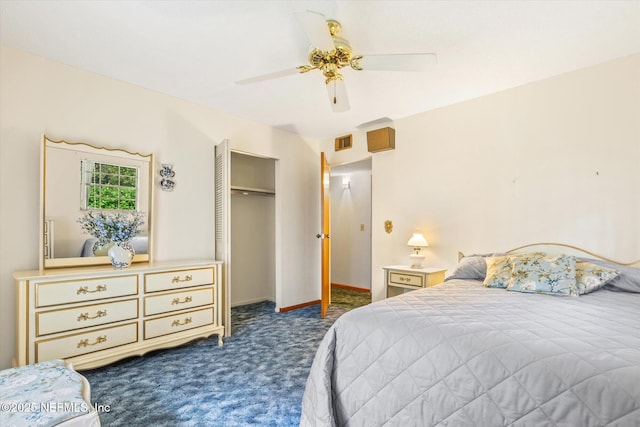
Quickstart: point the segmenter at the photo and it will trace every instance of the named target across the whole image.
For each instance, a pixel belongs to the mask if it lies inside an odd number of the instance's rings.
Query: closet
[[[230,303],[232,307],[266,300],[275,301],[276,297],[275,276],[275,171],[276,159],[268,158],[232,151],[230,157],[230,274]]]

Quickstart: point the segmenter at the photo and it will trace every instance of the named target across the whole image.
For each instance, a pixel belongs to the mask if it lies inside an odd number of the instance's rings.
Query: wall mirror
[[[153,184],[153,154],[132,153],[124,150],[99,147],[80,142],[55,141],[43,136],[41,165],[40,269],[48,268],[110,264],[108,256],[103,252],[92,250],[96,239],[83,232],[79,220],[88,209],[107,212],[123,212],[135,210],[143,215],[144,223],[132,244],[136,252],[133,262],[151,261],[150,251],[152,238],[151,215]]]

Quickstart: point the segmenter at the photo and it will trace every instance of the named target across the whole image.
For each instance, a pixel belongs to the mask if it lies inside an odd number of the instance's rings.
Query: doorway
[[[231,307],[268,300],[275,302],[276,289],[275,276],[275,164],[277,160],[231,150],[230,179],[231,202],[230,206],[231,232],[230,246],[231,254],[230,268],[231,272],[230,279]]]
[[[330,269],[331,291],[331,303],[337,305],[349,308],[354,308],[371,302],[371,275],[372,183],[371,177],[372,171],[371,158],[331,167],[330,178],[331,212],[331,265]]]
[[[223,321],[226,336],[231,336],[231,306],[266,300],[277,300],[276,296],[278,289],[275,279],[277,272],[275,242],[276,215],[275,208],[276,169],[277,159],[231,150],[229,140],[225,139],[215,146],[215,190],[215,258],[224,262],[221,281],[222,291]]]

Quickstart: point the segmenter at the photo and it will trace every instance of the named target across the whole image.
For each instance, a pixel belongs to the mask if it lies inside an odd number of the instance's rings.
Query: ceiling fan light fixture
[[[328,51],[324,51],[317,47],[312,47],[308,54],[308,58],[311,68],[305,67],[299,67],[301,72],[306,72],[312,69],[320,69],[323,73],[327,81],[335,76],[337,71],[343,67],[351,65],[353,55],[349,41],[344,38],[337,35],[341,27],[337,21],[332,20],[328,20],[327,23],[333,42],[333,49]]]
[[[312,70],[320,70],[323,74],[331,103],[331,107],[334,112],[342,112],[349,110],[349,103],[343,77],[339,70],[344,67],[349,67],[355,70],[390,71],[428,71],[437,61],[437,56],[433,53],[384,54],[372,55],[354,55],[349,40],[339,35],[342,26],[338,21],[328,20],[320,13],[308,10],[295,13],[312,47],[308,54],[308,64],[289,69],[239,81],[239,84],[251,83],[284,76],[294,73],[306,73]]]

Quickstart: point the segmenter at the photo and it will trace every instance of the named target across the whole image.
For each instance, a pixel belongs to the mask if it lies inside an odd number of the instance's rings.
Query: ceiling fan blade
[[[328,27],[327,20],[323,14],[307,10],[296,12],[296,16],[307,36],[312,46],[321,50],[322,51],[330,51],[336,49]]]
[[[327,91],[333,112],[343,112],[348,111],[350,107],[345,84],[342,79],[334,79],[326,84]]]
[[[292,69],[287,69],[266,74],[258,76],[237,81],[234,83],[241,85],[245,84],[249,84],[263,81],[291,75],[300,73],[300,70],[297,68],[290,68]]]
[[[364,55],[357,61],[359,66],[362,70],[385,71],[427,71],[432,66],[437,63],[437,57],[435,53],[415,53],[413,54],[393,54],[371,55]]]

